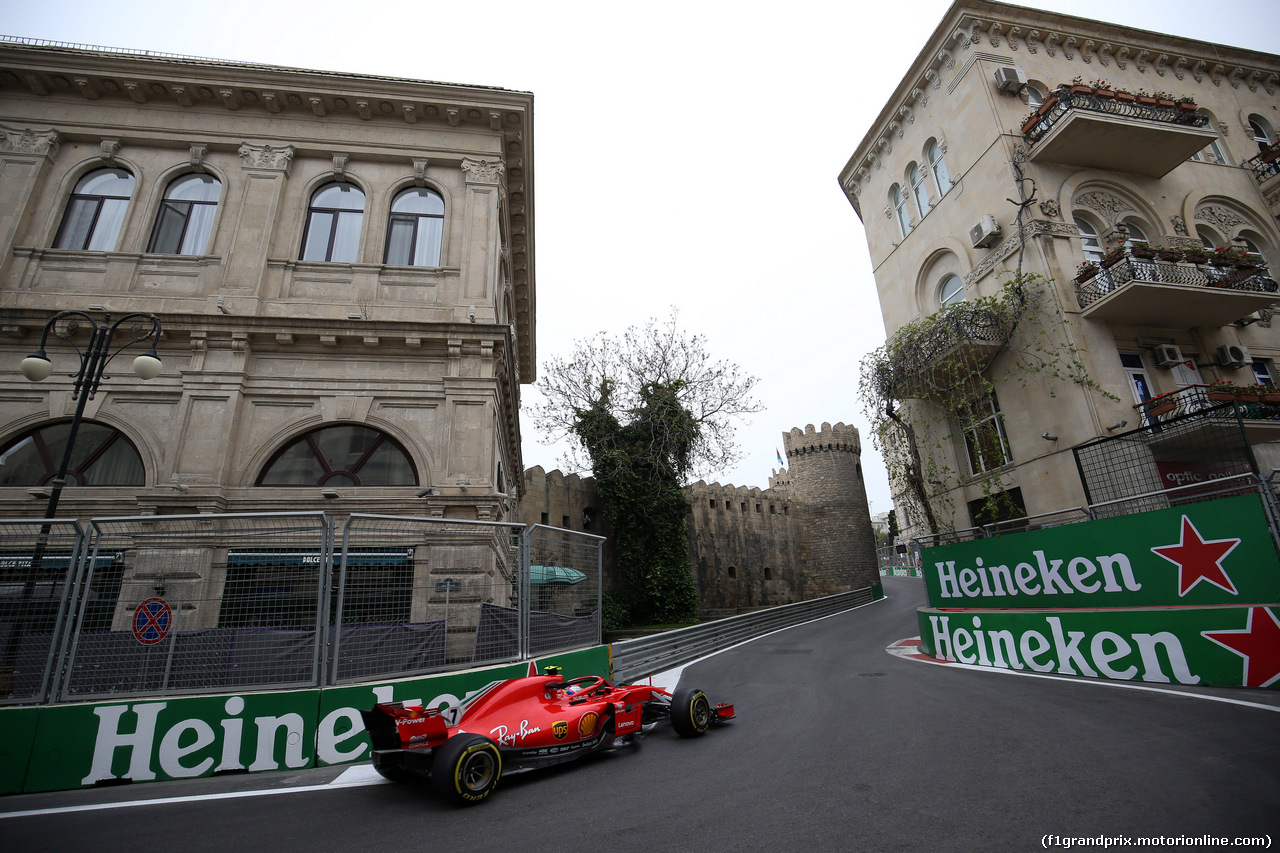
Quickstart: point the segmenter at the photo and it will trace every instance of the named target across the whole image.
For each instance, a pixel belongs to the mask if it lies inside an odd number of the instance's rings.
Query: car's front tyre
[[[681,737],[695,737],[704,734],[709,727],[714,714],[709,700],[703,691],[693,688],[683,688],[676,691],[672,698],[670,710],[670,717],[673,728]]]
[[[432,761],[431,776],[432,783],[440,794],[460,804],[475,804],[487,798],[497,786],[502,770],[501,756],[496,743],[487,737],[475,734],[459,734],[447,740],[438,750]]]

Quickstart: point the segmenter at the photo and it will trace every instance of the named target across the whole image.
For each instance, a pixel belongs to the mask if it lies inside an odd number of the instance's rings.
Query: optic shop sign
[[[918,616],[923,651],[932,657],[969,664],[1024,671],[1164,683],[1280,688],[1280,607],[1255,606],[1234,608],[1202,607],[1135,610],[1036,612],[919,609]]]
[[[1248,495],[1123,517],[1015,534],[921,550],[930,603],[939,608],[1039,608],[1043,609],[1280,603],[1280,565],[1259,497]]]

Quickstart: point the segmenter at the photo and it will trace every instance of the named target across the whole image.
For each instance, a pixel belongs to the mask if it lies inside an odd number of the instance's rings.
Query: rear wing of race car
[[[438,746],[448,737],[448,730],[440,710],[396,702],[376,705],[372,710],[360,710],[374,750],[417,749]]]

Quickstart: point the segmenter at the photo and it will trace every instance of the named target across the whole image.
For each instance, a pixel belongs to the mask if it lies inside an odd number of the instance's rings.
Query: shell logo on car
[[[593,712],[589,712],[580,719],[578,727],[581,737],[590,737],[594,732],[599,719],[599,715]]]

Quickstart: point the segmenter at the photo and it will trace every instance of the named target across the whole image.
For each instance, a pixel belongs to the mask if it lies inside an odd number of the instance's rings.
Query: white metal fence
[[[597,645],[601,642],[601,537],[542,526],[352,514],[340,529],[322,513],[162,516],[95,519],[86,531],[73,521],[20,520],[0,522],[0,705],[321,686],[423,674]]]

